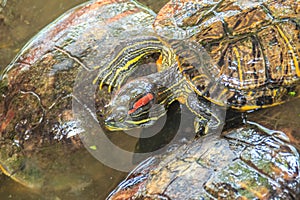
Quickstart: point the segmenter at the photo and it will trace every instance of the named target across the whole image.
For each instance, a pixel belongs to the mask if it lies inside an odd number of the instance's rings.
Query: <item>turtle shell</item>
[[[76,157],[79,153],[77,149],[85,150],[78,135],[84,132],[78,121],[74,116],[72,101],[74,94],[74,87],[76,79],[82,78],[82,82],[94,79],[96,66],[102,66],[113,59],[118,47],[129,38],[149,32],[153,32],[152,25],[155,16],[153,12],[133,1],[121,0],[100,0],[87,2],[67,12],[45,28],[29,41],[8,67],[4,71],[0,78],[0,162],[0,166],[4,173],[10,177],[28,187],[36,189],[57,189],[58,183],[62,184],[60,189],[72,189],[78,184],[84,185],[79,177],[85,177],[87,183],[91,183],[92,170],[89,170],[84,162],[75,164]],[[101,107],[110,100],[111,96],[107,92],[94,90],[96,98],[92,106],[97,106],[101,112]],[[78,75],[80,71],[87,72],[85,77]],[[95,86],[92,81],[87,83],[89,87]],[[63,176],[65,181],[56,179]]]
[[[172,0],[160,10],[154,24],[154,28],[158,34],[172,46],[183,59],[180,69],[196,92],[208,99],[222,105],[227,103],[233,107],[247,110],[277,104],[286,100],[288,92],[300,90],[295,85],[299,84],[300,72],[300,10],[299,1],[295,0],[283,1],[266,0],[262,1],[245,1],[229,0],[215,1],[211,0],[205,1],[191,0]]]
[[[111,194],[108,199],[114,200],[121,199],[170,199],[174,200],[179,199],[297,199],[300,193],[300,175],[299,171],[300,163],[300,158],[297,151],[288,141],[287,136],[282,132],[269,130],[259,125],[257,126],[247,126],[234,129],[223,133],[225,137],[211,136],[207,136],[177,148],[173,148],[173,151],[147,159],[136,168]]]

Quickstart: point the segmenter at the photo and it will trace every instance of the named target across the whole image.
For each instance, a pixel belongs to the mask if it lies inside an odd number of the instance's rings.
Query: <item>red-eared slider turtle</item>
[[[108,199],[112,200],[131,199],[166,199],[170,200],[193,199],[283,199],[298,199],[300,194],[300,158],[297,151],[289,142],[286,135],[282,132],[278,131],[273,131],[259,125],[255,126],[250,125],[225,132],[222,138],[215,135],[206,136],[182,146],[162,155],[151,157],[143,162],[134,170],[128,176],[111,194]]]
[[[299,87],[300,71],[300,13],[298,0],[280,1],[267,0],[261,1],[242,1],[232,0],[210,1],[171,0],[159,13],[154,24],[154,28],[165,45],[171,49],[162,55],[163,66],[161,72],[135,80],[122,87],[110,104],[107,114],[106,126],[111,130],[127,129],[152,124],[160,117],[165,114],[165,108],[175,100],[185,103],[196,116],[195,124],[196,132],[206,132],[208,127],[218,126],[220,120],[210,109],[210,103],[244,111],[274,106],[286,101],[292,96],[300,95]],[[118,84],[117,72],[112,79],[109,74],[101,81]],[[118,72],[130,72],[126,66],[118,68]],[[176,58],[171,55],[174,51]],[[121,74],[119,80],[124,79]],[[206,126],[210,118],[209,126]]]
[[[72,105],[72,100],[74,96],[73,89],[77,75],[79,71],[92,71],[100,65],[104,65],[118,55],[118,49],[124,49],[128,38],[136,38],[134,42],[143,41],[143,35],[147,37],[146,41],[150,43],[153,32],[152,25],[155,15],[152,11],[133,1],[121,0],[98,0],[85,3],[67,12],[45,28],[26,44],[19,54],[4,71],[1,75],[0,118],[0,167],[6,175],[28,187],[36,189],[61,189],[67,193],[67,188],[75,192],[74,188],[81,189],[92,183],[95,172],[90,165],[83,160],[77,159],[87,154],[78,152],[85,150],[77,134],[84,131],[74,116]],[[100,91],[97,95],[97,106],[101,106],[101,101],[108,101],[110,98],[109,94]],[[97,169],[97,177],[101,176],[101,169]],[[93,72],[90,76],[98,74]],[[93,86],[92,81],[88,86]]]

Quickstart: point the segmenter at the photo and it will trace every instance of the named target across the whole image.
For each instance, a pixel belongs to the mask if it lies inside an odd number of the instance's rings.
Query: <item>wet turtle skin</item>
[[[95,76],[94,70],[96,66],[103,65],[117,53],[118,45],[122,45],[122,41],[126,40],[131,36],[152,31],[152,23],[154,19],[154,13],[133,1],[119,0],[100,0],[98,1],[90,1],[70,10],[46,27],[31,40],[26,45],[1,75],[0,89],[1,93],[0,100],[0,165],[3,172],[10,177],[28,187],[38,189],[44,187],[47,183],[46,176],[51,179],[50,171],[47,171],[48,167],[61,159],[51,149],[62,149],[64,160],[71,157],[83,146],[77,134],[84,131],[73,115],[72,107],[73,91],[74,84],[80,71],[89,72],[86,76]],[[110,99],[110,95],[104,91],[95,91],[97,97],[94,104],[100,109]],[[89,82],[88,87],[94,85]],[[66,166],[61,166],[65,171]]]
[[[300,65],[299,61],[300,55],[300,21],[299,4],[297,0],[281,1],[266,0],[256,1],[220,0],[222,1],[171,0],[158,13],[153,26],[159,38],[165,46],[171,52],[168,60],[173,60],[156,73],[135,80],[122,86],[111,102],[106,115],[106,126],[111,131],[132,129],[138,127],[147,127],[153,125],[157,119],[164,115],[170,104],[176,100],[188,107],[195,116],[194,126],[197,134],[205,134],[222,126],[223,119],[210,109],[215,105],[227,109],[234,109],[242,112],[275,106],[299,97],[300,91]],[[129,69],[120,67],[122,73],[111,75],[103,78],[108,82],[118,83],[117,79],[121,79],[128,74]]]
[[[122,199],[230,199],[298,199],[300,194],[300,158],[296,148],[289,144],[289,140],[283,132],[270,130],[256,124],[237,128],[223,133],[222,137],[210,135],[194,141],[182,146],[162,155],[149,158],[142,163],[134,170],[130,174],[111,194],[107,199],[113,200]]]

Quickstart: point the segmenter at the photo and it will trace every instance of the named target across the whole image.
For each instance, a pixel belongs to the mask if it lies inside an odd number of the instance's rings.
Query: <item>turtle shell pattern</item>
[[[296,199],[299,195],[300,178],[299,169],[299,155],[296,149],[289,144],[287,137],[283,132],[266,129],[266,132],[261,130],[254,126],[242,127],[223,132],[224,137],[208,136],[179,147],[164,154],[151,157],[140,164],[111,194],[108,199],[110,200],[125,199],[170,199],[174,200],[185,199]]]
[[[75,178],[75,171],[64,171],[68,168],[68,160],[74,165],[72,158],[80,151],[84,149],[78,134],[85,134],[83,129],[74,114],[72,101],[76,98],[80,102],[79,96],[83,96],[87,99],[87,89],[81,90],[82,94],[74,93],[76,79],[88,84],[88,88],[93,87],[92,81],[96,75],[94,67],[99,65],[103,66],[115,57],[116,51],[121,42],[128,41],[129,38],[142,33],[153,32],[152,25],[155,16],[153,12],[133,1],[123,0],[93,0],[78,6],[65,13],[46,27],[28,42],[16,57],[0,76],[0,169],[11,178],[30,188],[39,189],[44,189],[53,182],[55,182],[55,172],[64,173],[62,177],[69,175]],[[95,101],[101,114],[101,105],[107,103],[111,97],[107,92],[99,91],[96,96],[99,97]],[[63,164],[47,165],[46,162],[59,163],[66,160]],[[64,153],[64,160],[59,156],[56,151]],[[71,181],[67,184],[63,182],[66,187],[75,183]],[[85,172],[81,168],[80,172],[82,176]]]
[[[253,1],[247,0],[243,1],[229,0],[214,1],[182,0],[172,0],[161,9],[154,24],[155,31],[166,41],[175,40],[193,44],[188,46],[180,45],[170,42],[170,44],[184,60],[180,67],[190,84],[198,94],[218,104],[227,104],[234,108],[246,110],[275,105],[287,100],[289,92],[300,91],[297,87],[300,75],[300,5],[298,0],[278,1],[267,0],[261,1]],[[206,51],[212,62],[210,68],[206,71],[207,65],[202,65],[204,58],[193,59],[188,58],[187,48],[192,49],[198,45],[198,51]],[[220,83],[217,88],[215,83]]]

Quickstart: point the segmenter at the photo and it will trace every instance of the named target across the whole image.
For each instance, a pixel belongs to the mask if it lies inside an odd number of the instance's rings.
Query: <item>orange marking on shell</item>
[[[134,103],[133,108],[127,112],[129,113],[127,114],[132,114],[134,112],[139,108],[147,104],[152,100],[154,99],[154,98],[153,94],[149,93],[147,93],[147,94]]]
[[[26,64],[30,65],[37,61],[42,55],[54,48],[56,39],[53,39],[58,35],[62,35],[66,34],[66,31],[70,31],[71,27],[75,27],[77,26],[88,18],[96,18],[99,14],[99,10],[103,7],[110,4],[118,4],[124,2],[128,2],[125,0],[99,0],[99,1],[77,8],[72,11],[64,16],[64,18],[55,23],[55,26],[47,29],[42,35],[39,35],[40,39],[38,41],[34,40],[34,44],[30,45],[28,53],[24,54],[19,58],[21,65]],[[94,12],[91,11],[94,10]]]
[[[110,23],[111,23],[125,17],[134,13],[136,13],[140,11],[139,9],[132,9],[134,10],[129,10],[124,12],[117,15],[116,15],[108,20],[106,21]]]
[[[8,110],[8,111],[6,115],[6,117],[4,117],[4,120],[0,127],[0,132],[4,131],[9,123],[10,123],[14,116],[15,116],[13,110],[12,109]]]
[[[156,62],[157,67],[157,71],[162,71],[162,56],[161,54]]]
[[[122,188],[111,196],[110,199],[113,200],[120,200],[129,199],[133,199],[144,186],[146,182],[144,178],[144,181],[138,183],[133,185],[132,187],[128,187],[126,186]],[[133,177],[137,178],[134,176],[133,176]]]

